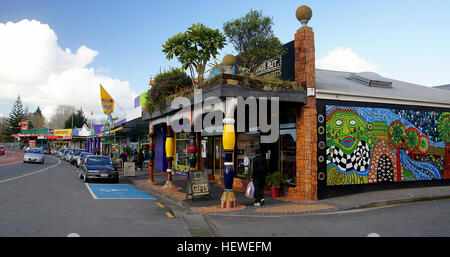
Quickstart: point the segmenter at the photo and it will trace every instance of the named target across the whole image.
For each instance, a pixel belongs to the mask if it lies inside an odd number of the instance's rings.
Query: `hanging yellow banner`
[[[108,115],[114,112],[114,101],[112,98],[102,86],[103,85],[100,85],[101,101],[104,113],[104,114]]]

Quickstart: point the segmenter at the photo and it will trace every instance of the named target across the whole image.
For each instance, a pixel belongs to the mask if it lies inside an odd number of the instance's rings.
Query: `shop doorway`
[[[223,165],[222,150],[222,138],[218,137],[214,137],[213,139],[214,143],[213,151],[214,157],[213,174],[216,180],[218,181],[222,179],[222,169]]]

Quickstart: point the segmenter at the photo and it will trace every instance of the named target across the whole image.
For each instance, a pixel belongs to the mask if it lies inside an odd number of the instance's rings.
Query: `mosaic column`
[[[221,198],[221,208],[234,208],[236,205],[236,198],[232,189],[233,187],[234,176],[233,163],[233,153],[235,146],[235,133],[234,122],[235,124],[234,118],[224,118],[224,128],[222,137],[224,153],[225,153],[224,172],[224,178],[225,190]]]
[[[167,179],[166,184],[162,187],[164,188],[168,188],[170,189],[175,187],[172,180],[172,175],[173,171],[172,169],[172,165],[174,154],[174,143],[173,132],[170,125],[168,125],[167,128],[167,135],[165,144],[166,156],[168,164],[167,173]]]

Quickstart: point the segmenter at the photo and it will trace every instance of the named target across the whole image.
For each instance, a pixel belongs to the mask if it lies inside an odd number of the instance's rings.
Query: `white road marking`
[[[47,170],[55,167],[59,165],[61,162],[62,161],[58,160],[58,163],[54,165],[38,171],[30,173],[16,177],[15,177],[0,181],[0,184],[3,183],[11,181],[25,177],[37,174]]]
[[[68,237],[79,237],[81,236],[77,233],[71,233],[66,236]]]
[[[376,233],[371,233],[366,236],[368,237],[380,237],[380,235]]]
[[[90,184],[86,183],[85,184],[86,186],[94,199],[98,199],[91,189],[88,185]]]

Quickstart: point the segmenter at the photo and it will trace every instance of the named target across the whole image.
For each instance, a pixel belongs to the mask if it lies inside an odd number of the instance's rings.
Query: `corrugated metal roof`
[[[450,91],[450,84],[446,85],[438,86],[436,86],[433,88],[448,90]]]
[[[374,87],[368,86],[349,79],[348,78],[354,73],[350,72],[346,72],[316,69],[317,96],[320,100],[321,95],[330,94],[352,96],[360,98],[377,98],[393,100],[402,100],[402,102],[421,102],[425,104],[427,103],[431,106],[434,104],[447,105],[450,109],[450,91],[413,84],[388,78],[384,78],[384,81],[392,82],[392,88]]]

